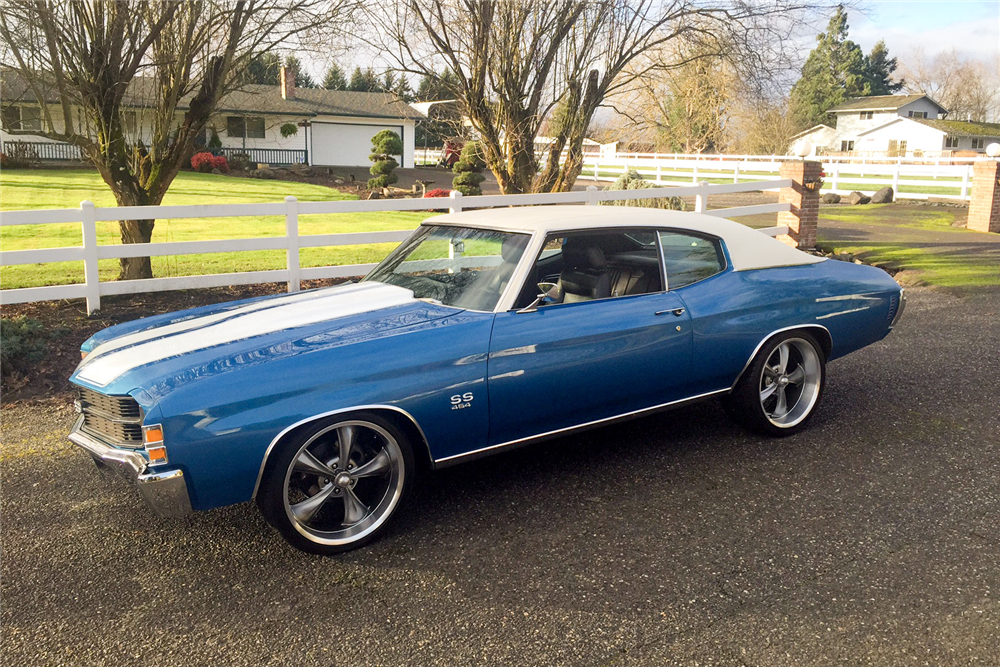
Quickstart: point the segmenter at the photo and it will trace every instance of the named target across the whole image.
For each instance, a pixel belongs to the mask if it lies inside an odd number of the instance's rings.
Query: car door
[[[494,322],[487,370],[490,413],[490,445],[497,445],[649,408],[686,397],[692,342],[690,319],[679,296],[665,291],[658,277],[655,291],[539,306],[533,309],[498,313]],[[655,238],[651,231],[653,270],[659,270]],[[551,267],[551,256],[544,253],[538,260]],[[548,269],[532,272],[535,277]]]

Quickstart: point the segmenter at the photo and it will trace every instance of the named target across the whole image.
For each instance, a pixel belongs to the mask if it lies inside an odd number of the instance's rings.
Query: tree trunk
[[[154,220],[119,220],[121,240],[123,244],[142,243],[151,243],[151,237],[154,226]],[[120,269],[119,280],[149,279],[153,277],[150,257],[145,257],[120,258]]]

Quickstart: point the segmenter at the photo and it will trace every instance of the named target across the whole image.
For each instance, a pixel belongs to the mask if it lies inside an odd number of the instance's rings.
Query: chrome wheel
[[[294,530],[313,543],[334,546],[348,545],[363,539],[375,531],[391,516],[403,493],[406,467],[399,442],[384,428],[366,420],[351,420],[337,423],[318,431],[306,440],[296,452],[286,468],[282,492],[285,513]]]
[[[792,428],[808,417],[820,394],[822,379],[822,362],[814,345],[803,338],[788,338],[779,343],[764,362],[759,383],[759,400],[765,416],[770,423],[779,428]]]

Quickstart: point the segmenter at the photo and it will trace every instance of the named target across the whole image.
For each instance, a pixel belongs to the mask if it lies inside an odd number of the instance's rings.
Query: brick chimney
[[[291,99],[295,99],[296,81],[296,71],[283,66],[280,69],[280,88],[282,98],[287,100]]]

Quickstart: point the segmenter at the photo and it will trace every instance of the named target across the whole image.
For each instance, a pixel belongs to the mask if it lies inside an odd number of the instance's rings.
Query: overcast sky
[[[1000,2],[996,0],[867,0],[862,11],[849,11],[850,38],[868,52],[879,39],[884,39],[891,55],[903,58],[917,46],[921,47],[926,55],[955,49],[968,57],[991,59],[1000,49]]]

